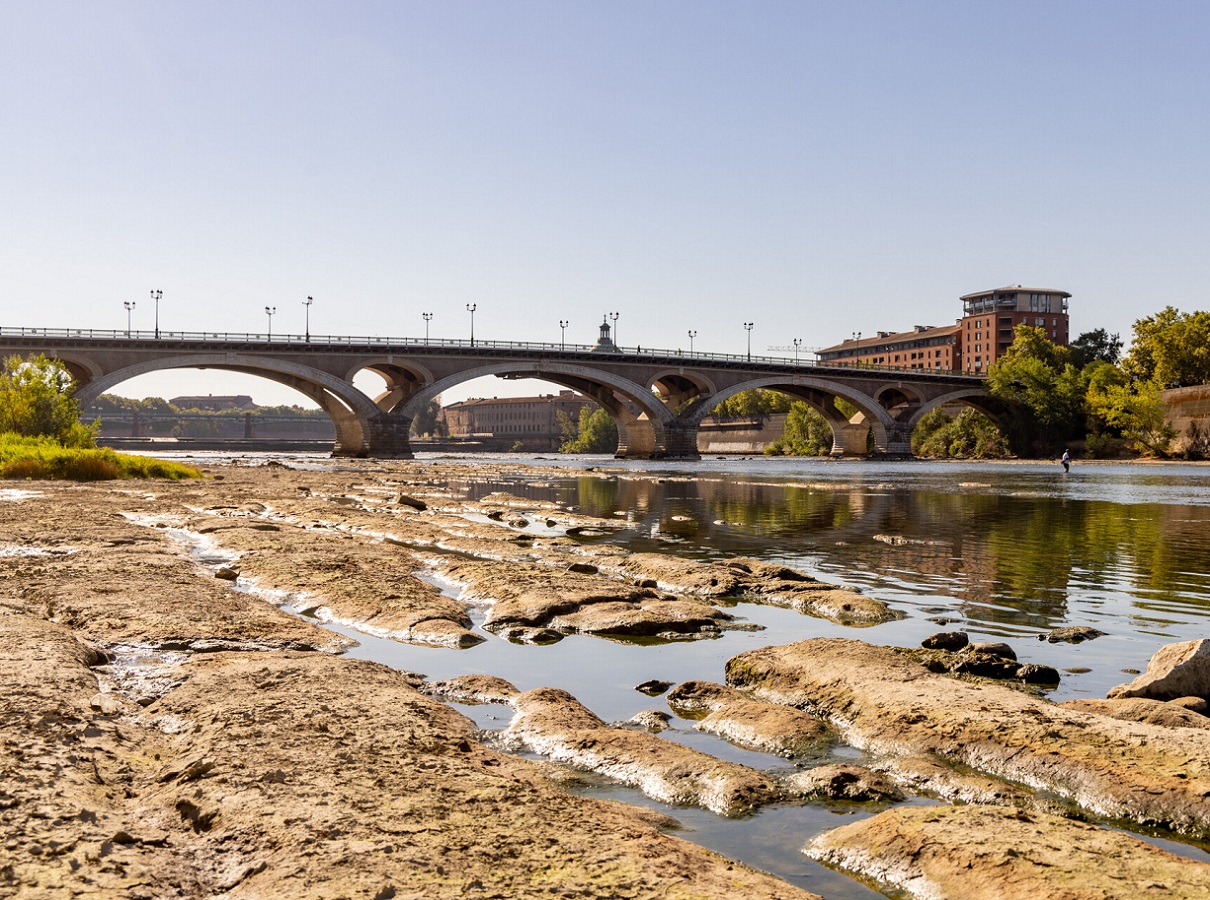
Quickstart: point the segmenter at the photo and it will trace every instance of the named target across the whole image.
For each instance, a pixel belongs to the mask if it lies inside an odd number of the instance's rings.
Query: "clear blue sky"
[[[409,2],[0,0],[0,325],[124,328],[129,300],[136,329],[153,327],[152,288],[162,289],[162,329],[264,331],[266,305],[277,307],[273,331],[302,333],[307,294],[313,333],[420,335],[429,311],[433,337],[466,337],[472,302],[478,338],[556,341],[564,318],[569,339],[591,343],[605,311],[617,312],[622,344],[685,348],[690,327],[698,350],[743,352],[748,320],[755,350],[801,338],[806,346],[829,346],[853,333],[951,323],[960,313],[959,294],[1014,283],[1070,290],[1073,334],[1102,326],[1129,339],[1133,321],[1171,304],[1186,310],[1207,308],[1210,115],[1210,3],[1184,0],[1001,2],[625,2]],[[228,392],[212,373],[187,381],[189,392]],[[252,391],[262,403],[299,396],[275,388]]]

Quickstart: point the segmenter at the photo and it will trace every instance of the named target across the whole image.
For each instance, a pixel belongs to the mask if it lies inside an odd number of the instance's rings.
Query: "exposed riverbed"
[[[244,483],[224,508],[198,515],[189,510],[222,505],[222,483],[207,486],[205,503],[166,503],[172,487],[130,486],[161,499],[129,503],[139,527],[165,526],[210,567],[243,557],[247,564],[232,585],[320,618],[335,638],[356,642],[343,656],[370,660],[438,682],[473,673],[499,676],[520,690],[561,687],[606,722],[623,722],[649,709],[672,716],[661,737],[780,778],[823,763],[872,761],[844,741],[798,761],[741,748],[695,728],[695,719],[675,714],[664,699],[634,690],[643,681],[723,681],[726,661],[746,651],[821,637],[847,637],[878,645],[914,646],[936,631],[965,631],[974,640],[1008,641],[1021,661],[1060,669],[1060,684],[1041,691],[1051,701],[1105,696],[1107,689],[1131,679],[1161,645],[1204,637],[1210,594],[1210,467],[1077,464],[1066,477],[1057,464],[861,463],[758,459],[659,464],[595,459],[433,459],[395,469],[298,456],[271,474],[316,493],[310,507],[271,500]],[[789,568],[884,603],[894,615],[872,623],[832,621],[777,605],[724,596],[709,598],[729,619],[706,633],[622,638],[569,633],[560,640],[509,640],[488,618],[500,612],[478,596],[500,590],[458,560],[511,559],[491,547],[499,539],[515,549],[545,542],[605,568],[626,566],[624,554],[659,554],[707,564],[739,557]],[[775,804],[732,819],[694,806],[665,805],[596,775],[572,786],[581,795],[625,800],[674,816],[680,824],[675,833],[833,900],[879,896],[869,888],[802,855],[803,844],[824,831],[887,807],[832,801]],[[445,525],[408,545],[423,579],[413,591],[451,605],[443,626],[380,608],[368,624],[306,601],[310,568],[273,566],[278,529],[307,528],[317,567],[353,536],[390,539],[359,551],[357,579],[390,597],[391,537],[426,519],[399,519],[397,497],[401,492],[448,517]],[[495,744],[513,716],[507,705],[454,703]],[[1095,627],[1106,635],[1083,643],[1051,643],[1037,638],[1068,624]],[[1160,838],[1161,843],[1197,860],[1209,858],[1197,843]],[[666,604],[676,592],[653,576],[650,603]],[[426,630],[428,645],[390,638],[401,629]],[[6,534],[16,557],[22,545],[44,555],[52,550]],[[916,795],[906,803],[926,806],[938,800]],[[470,530],[454,536],[459,517]],[[224,470],[207,456],[212,475]]]

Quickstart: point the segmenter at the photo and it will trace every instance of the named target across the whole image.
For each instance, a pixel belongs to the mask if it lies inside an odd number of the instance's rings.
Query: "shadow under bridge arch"
[[[650,390],[635,382],[606,371],[569,364],[546,362],[535,368],[532,363],[503,362],[475,368],[445,377],[417,392],[390,414],[402,418],[401,427],[409,427],[412,420],[433,397],[469,380],[490,375],[505,377],[539,379],[574,390],[595,401],[612,416],[618,428],[619,444],[615,455],[620,458],[664,458],[683,454],[677,440],[677,419]],[[697,457],[694,443],[692,456]]]
[[[756,389],[777,390],[805,403],[823,417],[831,429],[833,437],[831,456],[868,456],[868,440],[872,434],[877,454],[902,455],[901,424],[872,396],[852,386],[808,375],[757,377],[732,385],[704,398],[685,414],[687,423],[695,432],[702,422],[718,404],[741,392]],[[836,405],[837,398],[856,408],[857,412],[850,417]]]
[[[133,377],[167,369],[188,368],[216,369],[258,376],[297,390],[319,405],[331,418],[336,434],[333,456],[357,456],[380,455],[381,412],[371,399],[351,384],[323,371],[282,360],[235,353],[213,355],[199,354],[186,357],[157,359],[120,368],[90,380],[76,391],[75,397],[85,407],[107,390]]]

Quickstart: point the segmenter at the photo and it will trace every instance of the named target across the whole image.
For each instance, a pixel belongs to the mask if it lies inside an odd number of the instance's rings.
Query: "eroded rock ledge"
[[[746,652],[727,663],[727,682],[764,699],[802,708],[831,721],[852,745],[889,757],[929,756],[1053,793],[1090,812],[1205,838],[1210,831],[1210,731],[1124,722],[1067,709],[996,684],[973,684],[930,672],[890,649],[834,637]]]
[[[511,701],[517,713],[504,735],[505,739],[560,762],[593,771],[638,788],[649,796],[668,803],[698,805],[723,815],[738,815],[783,797],[781,789],[766,775],[748,767],[724,761],[645,732],[609,726],[562,689],[544,688],[525,692]]]
[[[1046,898],[1050,900],[1137,900],[1148,897],[1191,899],[1210,896],[1210,866],[1174,855],[1131,836],[1068,819],[1006,807],[967,806],[955,807],[897,808],[829,832],[812,841],[804,851],[816,859],[903,891],[916,898],[962,898],[966,900],[1002,900],[1006,898]]]

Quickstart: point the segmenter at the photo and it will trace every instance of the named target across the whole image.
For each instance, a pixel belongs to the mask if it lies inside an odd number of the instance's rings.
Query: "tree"
[[[1119,360],[1123,344],[1119,334],[1109,335],[1103,327],[1082,334],[1070,343],[1073,364],[1082,368],[1099,361],[1115,365]]]
[[[1050,450],[1083,431],[1086,417],[1085,399],[1087,382],[1083,372],[1071,363],[1071,350],[1048,341],[1042,328],[1018,324],[1013,343],[1003,357],[991,366],[988,373],[988,389],[993,396],[1011,405],[1004,421],[1005,434],[1013,451],[1020,455],[1032,455]]]
[[[616,423],[608,411],[600,407],[591,410],[586,406],[581,409],[577,434],[574,439],[567,439],[560,445],[559,453],[604,453],[616,450],[618,443],[618,433]]]
[[[833,447],[833,433],[831,427],[823,416],[804,402],[795,401],[790,406],[782,436],[767,446],[765,453],[771,455],[816,456],[829,455]]]
[[[1183,313],[1170,305],[1157,314],[1135,321],[1133,343],[1124,364],[1127,373],[1139,381],[1153,380],[1166,387],[1210,384],[1210,312]]]
[[[5,360],[0,377],[0,433],[13,433],[30,437],[49,437],[68,447],[84,448],[95,447],[96,425],[84,426],[79,420],[81,409],[73,394],[75,386],[71,375],[60,362],[41,356],[31,360],[24,360],[17,355]]]
[[[429,400],[424,407],[413,419],[410,432],[417,436],[438,434],[440,408],[438,400]]]
[[[739,392],[729,397],[714,407],[710,414],[714,419],[757,416],[790,411],[792,399],[787,395],[777,391],[758,388]]]
[[[993,422],[981,413],[973,409],[962,410],[956,417],[951,417],[941,407],[925,415],[918,424],[912,435],[912,449],[914,455],[931,458],[1003,458],[1010,455],[1006,439]]]
[[[1177,433],[1167,420],[1162,386],[1157,380],[1112,380],[1089,388],[1088,396],[1090,409],[1108,424],[1116,429],[1133,444],[1134,448],[1145,455],[1164,456]]]

